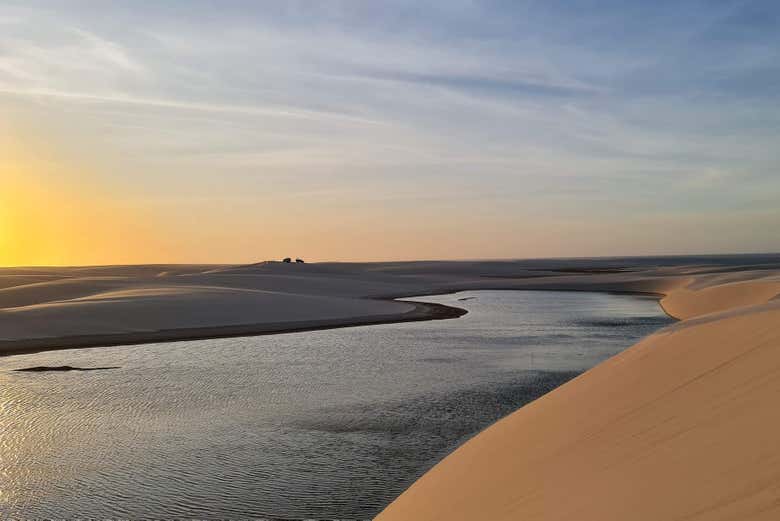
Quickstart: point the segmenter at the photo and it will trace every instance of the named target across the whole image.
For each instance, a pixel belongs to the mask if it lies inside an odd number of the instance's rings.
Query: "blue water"
[[[569,292],[476,291],[417,299],[465,307],[470,313],[456,320],[394,324],[279,335],[49,352],[0,359],[0,512],[10,518],[171,518],[245,518],[249,517],[351,519],[370,519],[443,456],[491,423],[671,322],[651,297]],[[106,371],[54,373],[17,373],[11,369],[40,365],[120,366]]]

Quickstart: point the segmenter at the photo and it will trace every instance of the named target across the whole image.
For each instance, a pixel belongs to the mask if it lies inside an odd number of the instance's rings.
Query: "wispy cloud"
[[[120,93],[102,94],[95,94],[83,92],[74,92],[51,90],[43,88],[0,88],[0,93],[19,96],[56,98],[78,102],[103,104],[134,105],[179,110],[220,113],[237,115],[303,119],[320,119],[327,118],[368,125],[382,124],[381,122],[357,116],[321,111],[306,110],[291,108],[287,109],[277,106],[267,108],[255,105],[237,105],[180,101],[175,99],[159,99],[129,96]]]
[[[652,2],[527,1],[260,2],[155,2],[139,10],[134,2],[75,2],[69,5],[13,1],[0,8],[0,107],[11,123],[28,121],[75,149],[98,150],[122,159],[120,167],[105,174],[127,189],[184,190],[203,198],[213,190],[271,194],[324,193],[306,183],[327,184],[328,194],[347,193],[363,181],[393,205],[421,185],[436,199],[435,183],[455,186],[438,197],[443,206],[456,195],[485,210],[497,200],[484,194],[500,193],[517,200],[517,208],[550,206],[539,214],[562,212],[577,201],[614,200],[634,209],[710,209],[728,203],[747,205],[759,190],[780,197],[780,149],[775,145],[780,137],[780,5],[770,2]],[[123,181],[132,170],[135,182]]]

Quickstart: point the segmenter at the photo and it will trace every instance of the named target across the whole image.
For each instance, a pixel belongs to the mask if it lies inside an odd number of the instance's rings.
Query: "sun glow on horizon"
[[[6,142],[1,145],[0,180],[3,189],[0,193],[0,266],[27,266],[120,263],[127,260],[144,260],[143,251],[153,245],[153,239],[144,227],[145,219],[141,213],[100,191],[98,184],[91,182],[91,176],[65,163],[42,161],[16,142]]]
[[[248,263],[291,256],[313,261],[361,261],[758,252],[780,250],[778,104],[776,4],[711,4],[704,14],[697,5],[631,2],[584,10],[563,2],[388,2],[380,9],[352,2],[303,5],[279,2],[188,2],[184,19],[177,2],[150,3],[140,10],[131,2],[100,2],[78,7],[46,2],[11,0],[0,5],[0,265],[76,265],[148,263]]]

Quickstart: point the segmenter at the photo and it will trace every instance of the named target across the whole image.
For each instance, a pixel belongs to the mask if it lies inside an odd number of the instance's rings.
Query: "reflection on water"
[[[481,291],[418,299],[447,303],[470,310],[462,319],[363,327],[269,336],[51,352],[0,359],[0,512],[9,517],[247,518],[252,517],[365,519],[374,515],[450,450],[489,424],[670,322],[653,299],[592,293],[496,291]],[[67,365],[79,367],[120,366],[106,371],[23,373],[11,371],[23,367]]]

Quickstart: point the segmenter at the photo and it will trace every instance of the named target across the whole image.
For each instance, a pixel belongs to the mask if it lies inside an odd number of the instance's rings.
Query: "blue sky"
[[[88,185],[97,197],[152,219],[160,241],[176,237],[158,260],[239,261],[282,254],[293,247],[310,257],[339,259],[509,257],[780,250],[780,3],[767,1],[633,2],[547,1],[455,2],[67,2],[5,2],[0,8],[0,106],[4,139],[43,159],[29,176],[43,182]],[[202,241],[220,245],[219,254],[202,252]],[[157,260],[153,251],[138,260]],[[85,255],[84,262],[104,257]]]

